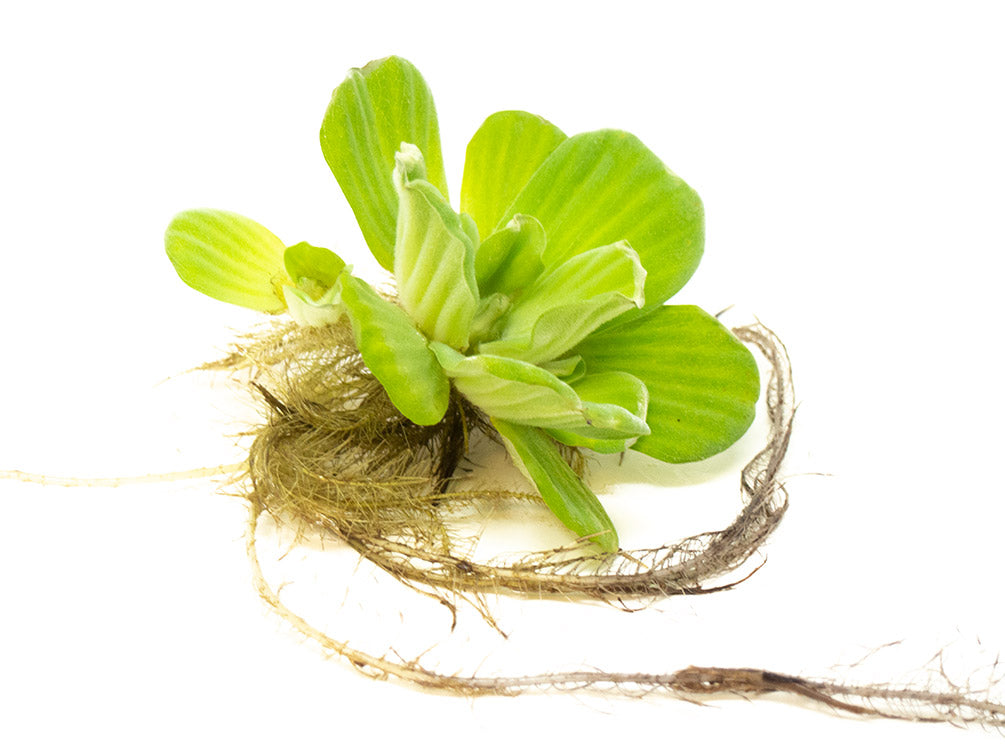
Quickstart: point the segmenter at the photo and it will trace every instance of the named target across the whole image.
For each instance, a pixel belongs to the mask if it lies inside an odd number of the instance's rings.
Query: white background
[[[411,58],[433,88],[455,201],[466,140],[488,113],[513,107],[541,113],[570,133],[610,126],[632,130],[704,197],[707,221],[706,259],[678,300],[729,313],[731,325],[761,318],[789,345],[801,404],[787,472],[793,508],[764,550],[767,566],[733,593],[664,602],[641,614],[561,603],[496,605],[512,640],[504,643],[467,615],[453,638],[445,615],[366,573],[301,571],[293,586],[316,606],[348,605],[347,636],[435,644],[435,666],[508,671],[580,667],[667,672],[689,664],[754,665],[818,675],[853,673],[840,667],[891,641],[907,640],[914,654],[881,652],[856,672],[908,681],[940,647],[963,667],[979,670],[1005,646],[1001,585],[1003,408],[1000,339],[1005,146],[1003,17],[997,3],[545,3],[262,3],[25,3],[0,10],[0,217],[2,224],[0,467],[83,475],[130,475],[239,461],[236,434],[248,409],[226,382],[182,373],[215,355],[256,317],[198,296],[178,281],[162,251],[162,229],[181,208],[216,205],[255,217],[287,241],[327,244],[366,271],[364,246],[317,146],[317,131],[331,91],[349,68],[391,53]],[[45,488],[0,481],[0,748],[6,751],[337,751],[366,745],[388,750],[682,748],[761,751],[876,749],[998,751],[999,736],[947,727],[844,720],[776,702],[721,701],[706,709],[656,696],[640,700],[553,694],[470,701],[368,680],[296,636],[256,598],[244,556],[244,505],[207,482],[101,490]],[[624,469],[625,479],[656,474],[657,487],[621,487],[626,537],[662,540],[667,532],[635,523],[648,506],[686,533],[707,510],[729,517],[739,468],[759,437],[701,467],[660,472]]]

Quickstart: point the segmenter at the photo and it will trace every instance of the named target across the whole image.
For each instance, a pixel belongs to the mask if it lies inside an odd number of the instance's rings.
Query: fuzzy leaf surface
[[[597,497],[573,471],[562,457],[553,441],[537,428],[524,426],[492,418],[492,422],[501,435],[508,450],[521,469],[535,485],[547,505],[563,524],[580,537],[587,537],[606,552],[618,551],[618,538],[612,522]]]
[[[468,357],[440,343],[435,342],[430,345],[447,375],[452,379],[455,387],[473,403],[491,416],[510,422],[546,427],[580,427],[586,423],[582,402],[573,388],[549,372],[524,361],[494,356],[480,355]]]
[[[521,111],[502,111],[489,116],[474,134],[467,147],[461,188],[461,209],[475,219],[481,237],[485,238],[502,225],[500,221],[510,204],[541,164],[567,137],[560,129],[537,115]]]
[[[504,322],[499,339],[479,345],[480,352],[540,363],[559,358],[601,325],[622,313],[642,306],[646,272],[641,266],[638,255],[627,243],[619,242],[573,256],[539,277],[513,305]]]
[[[408,316],[401,308],[379,296],[367,283],[351,275],[343,275],[341,283],[341,301],[350,320],[357,346],[367,367],[382,384],[392,402],[405,417],[419,425],[433,425],[442,419],[448,406],[450,389],[449,382],[423,335],[417,331]]]
[[[328,248],[318,247],[302,242],[284,249],[284,265],[288,275],[295,285],[307,288],[315,285],[323,291],[333,287],[346,266],[345,262]],[[302,281],[308,281],[305,285]]]
[[[585,361],[588,372],[625,371],[641,379],[648,389],[649,402],[646,420],[652,433],[641,439],[631,448],[666,462],[679,463],[704,459],[725,449],[741,437],[753,421],[759,390],[758,368],[752,354],[716,319],[695,306],[663,306],[637,319],[597,332],[579,344],[576,351]]]
[[[571,386],[550,372],[521,360],[488,355],[465,356],[441,343],[433,342],[430,346],[447,375],[459,391],[488,415],[508,422],[545,428],[571,431],[577,435],[609,440],[633,439],[649,431],[643,419],[617,404],[583,400],[577,391],[579,384]],[[591,397],[601,398],[615,393],[611,389],[592,391]]]
[[[704,224],[702,203],[697,194],[635,136],[618,130],[603,130],[576,135],[561,143],[542,164],[505,213],[504,223],[518,213],[529,214],[540,220],[548,236],[545,267],[552,266],[584,251],[624,239],[637,251],[647,274],[645,289],[645,308],[657,308],[685,284],[697,267],[703,251]],[[632,319],[638,312],[627,312],[621,319]]]
[[[393,175],[400,200],[394,259],[394,269],[401,305],[429,338],[462,350],[468,347],[472,321],[480,305],[475,275],[475,243],[464,229],[460,216],[454,212],[435,186],[420,178],[410,179],[410,175],[421,174],[422,156],[413,146],[404,144]]]
[[[543,271],[542,257],[546,246],[546,235],[539,221],[528,215],[517,215],[503,227],[484,239],[476,251],[475,265],[478,288],[482,296],[498,292],[509,295],[517,294],[536,280]]]
[[[401,57],[388,57],[351,70],[345,80],[334,92],[323,121],[320,136],[323,154],[352,209],[372,254],[383,267],[392,270],[396,230],[398,198],[391,179],[395,164],[395,155],[403,141],[416,145],[425,157],[428,181],[447,197],[436,111],[429,88],[415,67]]]
[[[192,288],[215,299],[263,312],[278,313],[287,309],[282,289],[289,281],[284,271],[283,258],[285,244],[260,224],[236,213],[212,209],[196,209],[182,212],[173,218],[165,233],[165,250],[179,277]]]
[[[284,294],[290,316],[299,325],[309,327],[321,327],[338,322],[345,312],[341,299],[342,285],[340,280],[317,296],[310,295],[302,287],[284,286]]]
[[[583,447],[602,453],[615,453],[624,452],[640,437],[650,434],[650,428],[646,422],[649,399],[648,390],[643,382],[633,375],[625,372],[606,372],[586,375],[574,383],[573,387],[582,400],[587,413],[595,416],[602,412],[610,417],[605,423],[618,426],[622,434],[618,437],[608,430],[598,429],[594,423],[576,432],[568,430],[549,430],[550,436],[567,445]]]

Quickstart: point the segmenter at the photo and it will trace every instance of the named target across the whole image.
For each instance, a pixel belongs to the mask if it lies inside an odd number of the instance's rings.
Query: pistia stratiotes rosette
[[[396,277],[397,300],[382,297],[331,250],[304,243],[289,246],[253,220],[220,210],[191,210],[175,216],[166,233],[166,251],[183,281],[216,299],[270,313],[288,312],[301,326],[318,327],[347,318],[363,361],[406,419],[428,426],[444,419],[452,387],[491,418],[512,457],[559,519],[575,533],[612,552],[618,549],[617,532],[600,502],[563,458],[559,443],[609,454],[631,449],[672,464],[700,460],[727,448],[749,428],[760,388],[752,354],[715,319],[696,307],[664,305],[692,276],[703,251],[703,211],[699,196],[630,133],[606,129],[569,137],[548,121],[526,112],[506,111],[489,116],[468,144],[458,213],[449,205],[435,110],[429,89],[417,70],[402,58],[390,57],[353,70],[335,91],[321,127],[321,148],[357,219],[373,256]]]

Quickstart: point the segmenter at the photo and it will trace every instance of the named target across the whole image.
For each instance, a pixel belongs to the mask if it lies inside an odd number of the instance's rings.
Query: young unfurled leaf
[[[284,286],[284,294],[290,315],[297,324],[308,327],[321,327],[331,324],[337,323],[345,312],[341,297],[342,287],[340,278],[330,287],[317,296],[313,296],[300,287]]]
[[[504,321],[499,339],[479,345],[480,352],[540,363],[558,358],[601,325],[625,311],[642,306],[646,274],[635,251],[624,241],[576,255],[546,272],[514,303]]]
[[[302,242],[286,248],[284,255],[284,264],[288,275],[296,286],[284,286],[284,296],[291,316],[299,325],[317,327],[336,323],[344,312],[341,302],[341,290],[340,277],[347,267],[344,261],[329,249]]]
[[[572,470],[562,457],[553,441],[538,428],[520,425],[493,418],[492,422],[502,437],[511,455],[521,469],[535,485],[547,505],[562,523],[580,537],[587,537],[606,552],[617,552],[618,538],[613,524],[597,497]]]
[[[546,246],[546,235],[539,221],[528,215],[517,215],[505,226],[482,241],[476,252],[475,262],[476,278],[480,294],[484,296],[498,292],[512,296],[519,293],[537,279],[543,271],[542,257]]]
[[[257,222],[232,212],[210,209],[196,209],[180,213],[170,223],[165,234],[166,252],[180,278],[195,290],[218,300],[264,312],[277,313],[286,309],[282,286],[291,283],[284,272],[283,257],[285,246],[281,240]]]
[[[652,432],[634,445],[633,449],[667,462],[678,463],[701,460],[725,449],[741,437],[753,420],[759,389],[758,370],[752,354],[717,320],[695,306],[663,306],[638,319],[593,334],[577,346],[576,351],[585,361],[589,372],[626,371],[645,382],[649,395],[647,420]]]
[[[288,275],[295,285],[310,294],[320,295],[334,285],[346,266],[345,262],[333,252],[326,248],[313,246],[305,241],[286,248],[284,255],[284,265]]]
[[[448,406],[450,388],[448,379],[427,344],[427,340],[417,331],[405,312],[401,308],[379,296],[367,283],[346,273],[342,278],[342,301],[351,323],[357,346],[367,367],[382,384],[392,402],[405,417],[419,425],[433,425],[442,419]]]
[[[703,251],[704,226],[702,205],[698,195],[639,140],[623,131],[603,130],[576,135],[561,143],[543,162],[503,216],[505,222],[518,213],[533,215],[542,223],[549,240],[544,262],[547,268],[583,251],[625,239],[636,250],[647,273],[644,304],[648,310],[660,305],[683,286],[695,271]],[[630,311],[621,316],[626,320],[638,314]]]
[[[416,145],[425,157],[427,179],[446,198],[447,190],[442,160],[437,118],[432,96],[424,80],[412,64],[398,57],[388,57],[351,70],[346,79],[335,91],[325,115],[320,134],[323,153],[355,215],[367,244],[377,261],[388,270],[392,269],[395,242],[398,200],[391,178],[395,165],[395,155],[403,141]]]
[[[508,310],[511,303],[509,297],[501,293],[494,293],[482,299],[472,320],[470,338],[471,344],[475,345],[486,340],[492,340],[498,337],[501,326],[500,321],[502,317]]]
[[[502,225],[500,221],[510,204],[541,164],[567,137],[562,131],[544,119],[530,113],[519,111],[502,111],[489,116],[469,142],[466,153],[461,193],[461,209],[475,218],[481,237],[486,238]]]
[[[423,174],[421,153],[413,145],[403,144],[398,156],[394,174],[395,187],[399,194],[399,208],[393,270],[398,283],[398,296],[402,306],[427,336],[461,350],[468,348],[472,319],[480,306],[474,268],[475,242],[464,229],[460,216],[452,210],[435,186],[424,180],[410,176]]]

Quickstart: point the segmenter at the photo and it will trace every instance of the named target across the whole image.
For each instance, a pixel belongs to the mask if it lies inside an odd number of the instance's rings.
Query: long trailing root
[[[264,509],[253,499],[250,506],[246,542],[255,586],[263,600],[298,631],[330,653],[345,658],[361,673],[384,680],[393,678],[426,689],[470,696],[511,696],[534,691],[592,691],[630,695],[661,692],[676,699],[702,704],[713,700],[733,698],[751,699],[768,698],[806,702],[829,712],[857,717],[880,718],[918,722],[946,722],[957,725],[975,725],[1005,730],[1005,705],[991,698],[991,690],[973,691],[953,685],[944,675],[943,689],[878,685],[848,685],[829,680],[813,679],[752,668],[699,667],[691,666],[669,673],[608,672],[600,670],[562,671],[518,676],[448,675],[423,666],[420,659],[404,661],[366,652],[316,627],[286,605],[264,575],[258,555],[257,528]]]
[[[250,496],[266,511],[302,530],[319,529],[335,536],[402,581],[439,590],[445,595],[503,590],[538,595],[576,595],[609,601],[717,591],[732,586],[716,582],[748,561],[781,521],[789,501],[778,476],[791,433],[794,405],[789,366],[783,347],[769,330],[759,325],[736,329],[737,336],[760,349],[771,367],[767,383],[768,442],[741,473],[742,510],[729,527],[646,549],[599,555],[586,543],[514,557],[477,561],[470,556],[471,542],[458,535],[459,526],[479,503],[496,500],[543,505],[535,495],[503,490],[453,490],[448,483],[467,449],[467,437],[476,432],[491,432],[487,421],[456,395],[444,420],[434,427],[418,427],[400,416],[354,350],[350,333],[336,325],[323,331],[279,330],[251,342],[242,349],[243,362],[255,368],[254,380],[271,410],[268,424],[257,431],[249,461]],[[226,366],[239,366],[242,359],[231,357]]]
[[[77,477],[61,476],[14,470],[0,470],[0,479],[9,480],[45,486],[111,488],[140,484],[157,484],[225,476],[232,476],[247,473],[247,464],[243,463],[230,464],[155,474],[149,474],[127,477]]]

